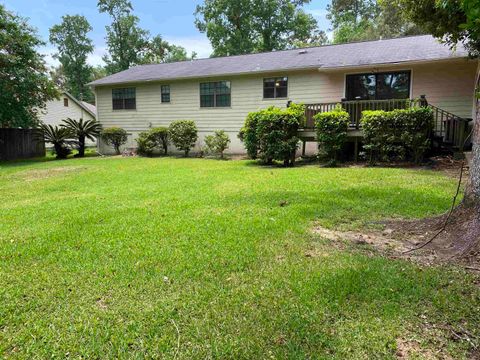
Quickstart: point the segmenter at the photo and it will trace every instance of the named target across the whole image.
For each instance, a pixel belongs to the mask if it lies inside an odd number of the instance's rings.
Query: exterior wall
[[[425,94],[429,103],[459,116],[467,118],[472,118],[472,111],[474,103],[474,93],[476,77],[476,71],[478,62],[474,61],[461,60],[456,62],[437,64],[424,64],[413,67],[413,98]]]
[[[67,97],[68,99],[68,107],[64,107],[64,100],[65,96],[61,96],[59,100],[54,100],[47,102],[46,109],[41,111],[39,115],[39,119],[46,124],[55,125],[60,125],[62,121],[67,118],[78,119],[82,118],[85,120],[93,120],[94,118],[86,111],[77,104],[71,99]]]
[[[39,115],[39,119],[44,123],[48,125],[60,125],[64,119],[71,118],[77,120],[81,118],[85,120],[94,120],[95,118],[76,103],[70,98],[64,95],[62,95],[59,100],[48,101],[46,105],[46,109],[40,111]],[[87,139],[86,145],[91,146],[96,145],[96,142],[92,142]],[[68,107],[64,107],[64,98],[68,98]]]
[[[248,113],[273,105],[285,108],[287,101],[307,103],[315,103],[340,101],[345,96],[345,74],[362,73],[373,71],[400,70],[412,70],[411,96],[416,97],[425,94],[429,102],[446,110],[461,116],[470,117],[472,113],[474,81],[477,62],[461,60],[450,62],[422,64],[343,70],[282,72],[282,73],[235,76],[215,78],[134,84],[122,86],[136,87],[136,110],[112,110],[112,87],[96,87],[97,103],[97,117],[104,127],[118,126],[124,128],[130,135],[127,147],[136,147],[135,139],[140,131],[157,126],[168,126],[173,120],[190,119],[195,121],[199,129],[200,138],[195,150],[198,151],[202,145],[204,136],[218,129],[227,131],[232,141],[229,153],[244,153],[244,148],[236,136]],[[200,108],[199,82],[226,80],[231,81],[231,108]],[[288,76],[288,98],[263,100],[263,77]],[[171,85],[171,103],[161,103],[160,94],[160,85]],[[100,150],[105,153],[112,152],[109,148],[101,145]]]

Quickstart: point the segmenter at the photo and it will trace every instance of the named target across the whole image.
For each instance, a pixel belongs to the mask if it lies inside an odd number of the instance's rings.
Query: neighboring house
[[[96,120],[96,108],[94,105],[78,100],[69,93],[63,90],[59,99],[51,100],[46,103],[46,108],[39,112],[39,120],[46,124],[53,125],[61,125],[63,120],[69,118],[77,120],[81,119],[88,120]],[[87,145],[94,145],[96,144],[87,140]]]
[[[362,100],[365,104],[384,99],[413,99],[425,94],[428,102],[443,110],[442,114],[453,114],[462,118],[472,118],[475,78],[478,60],[469,60],[465,49],[460,46],[454,52],[429,35],[363,42],[246,55],[204,59],[166,64],[143,65],[97,80],[90,84],[96,92],[97,118],[104,127],[118,126],[124,128],[130,135],[127,147],[135,147],[135,139],[139,132],[155,126],[168,126],[173,120],[186,119],[194,120],[199,128],[200,138],[197,147],[202,145],[204,136],[219,128],[228,132],[232,141],[230,153],[244,153],[244,147],[237,138],[237,134],[249,112],[273,105],[283,107],[290,101],[307,104],[334,103],[344,100]]]

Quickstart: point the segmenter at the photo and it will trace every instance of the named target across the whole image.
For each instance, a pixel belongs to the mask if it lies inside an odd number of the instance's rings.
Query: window
[[[266,99],[277,98],[288,98],[288,77],[281,77],[279,78],[270,78],[264,79],[264,93],[263,97]]]
[[[231,83],[228,81],[220,81],[218,82],[200,83],[200,107],[231,107]]]
[[[63,99],[64,105],[64,107],[68,107],[69,106],[68,99],[69,98],[65,98]]]
[[[408,99],[410,96],[410,71],[402,71],[400,72],[391,72],[372,74],[365,74],[347,75],[346,80],[346,94],[347,100],[374,100],[397,99]]]
[[[116,89],[112,89],[112,100],[113,110],[127,110],[136,109],[136,88],[118,88]]]
[[[168,85],[162,85],[161,88],[161,102],[164,103],[170,103],[170,86]]]

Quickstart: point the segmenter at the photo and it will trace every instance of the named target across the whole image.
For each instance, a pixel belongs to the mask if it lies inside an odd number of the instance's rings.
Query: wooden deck
[[[303,154],[305,154],[305,143],[316,141],[316,135],[314,127],[314,116],[319,113],[331,111],[340,106],[348,112],[351,120],[347,136],[349,141],[354,142],[355,146],[355,158],[358,157],[359,144],[363,137],[363,132],[361,128],[361,122],[362,112],[368,110],[382,110],[389,111],[397,109],[406,109],[421,106],[427,106],[431,108],[433,112],[435,121],[433,139],[441,147],[448,148],[454,151],[463,151],[465,144],[469,145],[468,135],[469,123],[472,119],[465,119],[428,103],[425,97],[418,99],[365,100],[349,101],[342,100],[338,102],[311,104],[306,104],[306,126],[299,130],[299,136],[303,143]]]

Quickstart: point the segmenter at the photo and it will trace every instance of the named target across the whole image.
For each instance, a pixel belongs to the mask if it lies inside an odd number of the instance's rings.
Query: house
[[[234,153],[244,153],[243,145],[237,138],[237,134],[249,112],[273,105],[283,107],[290,101],[307,104],[317,112],[343,101],[360,104],[362,109],[368,109],[370,104],[418,98],[424,94],[428,102],[441,112],[442,117],[436,116],[441,136],[445,136],[451,120],[471,118],[474,106],[474,91],[478,60],[468,59],[466,50],[460,45],[453,51],[429,35],[298,49],[246,55],[204,59],[173,63],[138,66],[90,83],[96,92],[97,116],[103,127],[119,126],[131,133],[127,147],[135,147],[134,140],[139,133],[151,127],[168,126],[171,121],[181,119],[192,119],[197,123],[200,135],[197,148],[202,145],[203,137],[217,129],[222,129],[228,132],[232,141],[230,151]]]
[[[39,120],[44,123],[50,125],[61,125],[63,120],[69,118],[77,120],[81,119],[88,120],[96,120],[96,106],[83,101],[78,100],[69,93],[65,91],[61,91],[61,96],[57,99],[46,102],[46,108],[41,110],[39,113]],[[91,146],[96,145],[87,139],[87,145]]]

